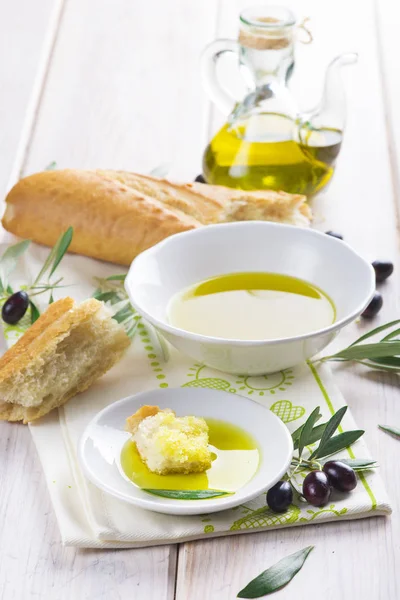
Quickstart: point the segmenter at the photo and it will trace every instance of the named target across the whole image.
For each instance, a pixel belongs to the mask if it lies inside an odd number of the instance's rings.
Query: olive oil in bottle
[[[208,183],[249,190],[254,189],[270,189],[303,194],[311,196],[327,185],[333,174],[335,162],[341,147],[342,131],[331,128],[308,128],[307,123],[299,126],[288,116],[275,113],[253,114],[245,119],[224,125],[207,147],[203,160],[203,170],[205,178]]]

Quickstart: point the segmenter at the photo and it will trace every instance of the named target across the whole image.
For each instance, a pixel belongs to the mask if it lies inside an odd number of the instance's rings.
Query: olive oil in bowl
[[[333,175],[335,162],[341,148],[342,132],[333,128],[311,129],[304,126],[299,129],[292,119],[282,114],[267,113],[254,115],[233,124],[227,123],[216,135],[206,149],[203,160],[203,170],[205,178],[208,183],[249,190],[260,189],[282,190],[286,192],[313,195],[327,185]]]
[[[205,418],[209,428],[209,442],[213,455],[212,467],[203,473],[159,475],[150,471],[142,460],[133,441],[129,439],[123,447],[121,455],[121,467],[126,476],[136,485],[141,488],[148,489],[181,490],[201,490],[214,489],[221,490],[231,493],[235,492],[245,485],[256,474],[260,460],[260,453],[256,441],[244,430],[228,422]]]
[[[297,278],[277,273],[245,272],[221,275],[198,283],[174,295],[169,304],[167,312],[170,324],[186,331],[211,337],[233,340],[247,340],[251,341],[281,339],[314,332],[330,325],[335,321],[335,308],[333,302],[322,290],[308,282]]]

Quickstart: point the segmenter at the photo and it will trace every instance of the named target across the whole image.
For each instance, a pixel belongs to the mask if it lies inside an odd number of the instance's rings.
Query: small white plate
[[[277,416],[265,407],[251,400],[225,392],[205,389],[179,388],[164,390],[154,390],[128,397],[110,405],[96,415],[86,428],[79,445],[79,460],[85,474],[100,489],[120,499],[146,509],[167,514],[190,515],[215,512],[234,507],[252,499],[269,489],[285,474],[291,462],[293,447],[291,436],[287,428]],[[254,477],[234,494],[223,497],[200,500],[180,500],[158,497],[145,492],[131,482],[123,473],[120,462],[121,451],[124,444],[131,436],[125,429],[125,419],[146,404],[173,409],[178,416],[192,415],[222,420],[243,428],[257,441],[260,451],[260,464]]]

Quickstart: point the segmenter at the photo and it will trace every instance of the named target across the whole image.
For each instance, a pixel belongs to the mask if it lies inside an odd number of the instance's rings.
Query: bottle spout
[[[340,67],[357,63],[358,59],[358,53],[352,52],[348,52],[350,53],[344,53],[334,58],[328,66],[327,73],[328,75],[330,69],[336,66],[336,67]]]
[[[344,126],[346,113],[346,102],[344,86],[341,76],[341,67],[354,64],[358,61],[358,53],[348,52],[340,55],[333,59],[328,66],[326,71],[323,95],[320,103],[316,111],[314,112],[313,117],[317,117],[319,122],[325,122],[325,126],[336,128],[342,130]]]

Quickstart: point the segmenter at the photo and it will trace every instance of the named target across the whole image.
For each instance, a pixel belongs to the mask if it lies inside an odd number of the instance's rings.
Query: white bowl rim
[[[369,304],[376,290],[375,273],[372,265],[345,242],[327,234],[319,231],[287,224],[262,221],[243,221],[237,222],[208,225],[204,228],[195,229],[172,235],[139,254],[132,262],[125,281],[125,288],[129,296],[132,306],[146,319],[153,325],[174,335],[198,342],[219,345],[232,345],[240,347],[255,346],[264,346],[302,341],[310,339],[334,332],[341,329],[359,316]],[[225,228],[227,227],[240,229],[241,227],[260,226],[276,228],[285,228],[289,230],[301,230],[312,236],[324,238],[329,243],[345,246],[350,253],[363,263],[370,273],[370,285],[368,294],[362,302],[348,315],[326,327],[312,332],[289,337],[258,340],[244,340],[233,338],[224,338],[204,335],[190,332],[172,325],[153,316],[135,301],[129,292],[129,282],[132,271],[144,257],[156,254],[164,247],[177,238],[199,235],[205,230]]]
[[[158,497],[156,501],[149,494],[149,498],[134,497],[129,498],[124,494],[114,488],[91,471],[85,460],[85,446],[90,428],[111,410],[115,410],[116,406],[125,404],[134,398],[140,398],[145,404],[146,398],[156,392],[163,393],[167,390],[160,390],[156,388],[132,394],[109,404],[95,414],[86,426],[78,442],[78,461],[86,477],[97,487],[106,493],[125,502],[135,505],[147,510],[164,514],[179,515],[196,515],[224,511],[259,497],[267,488],[264,484],[246,495],[246,499],[241,498],[239,502],[235,493],[225,498],[222,506],[213,499],[191,501],[191,505],[187,505],[185,510],[180,500],[169,499]],[[286,438],[288,445],[288,452],[284,463],[279,472],[275,474],[271,486],[275,485],[287,472],[291,462],[293,453],[293,442],[291,434],[285,423],[273,412],[266,406],[253,399],[237,394],[235,398],[239,398],[246,403],[250,403],[266,410],[272,415],[272,419]],[[225,390],[216,392],[229,395]],[[173,392],[176,388],[169,388],[167,392]],[[206,393],[211,390],[203,389],[201,393]],[[249,482],[248,482],[240,489],[245,489]],[[261,470],[259,465],[257,473]],[[201,506],[199,511],[196,506]]]

